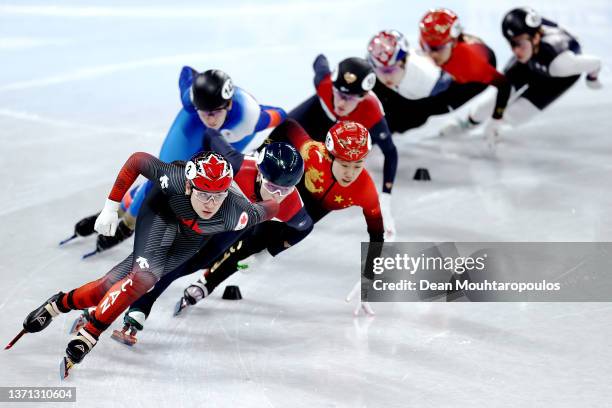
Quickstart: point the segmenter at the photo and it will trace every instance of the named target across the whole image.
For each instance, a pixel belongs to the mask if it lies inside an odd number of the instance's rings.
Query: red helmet
[[[364,126],[358,123],[349,121],[343,121],[335,124],[328,132],[326,136],[325,145],[330,154],[339,159],[352,162],[365,158],[371,148],[371,141],[369,132]]]
[[[420,41],[422,46],[433,48],[440,47],[448,43],[452,40],[458,38],[462,31],[458,16],[453,12],[447,9],[442,8],[431,10],[421,19],[419,26],[420,30]]]
[[[386,31],[381,31],[370,40],[368,47],[368,60],[373,67],[392,66],[403,59],[408,55],[408,42],[403,34],[395,30],[384,30]]]
[[[228,189],[233,179],[233,172],[231,164],[221,155],[214,152],[206,151],[197,153],[187,162],[185,169],[185,175],[190,181],[193,187],[201,191],[214,192],[222,192]]]

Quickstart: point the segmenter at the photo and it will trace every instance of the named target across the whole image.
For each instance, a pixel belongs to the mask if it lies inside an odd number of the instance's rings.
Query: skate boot
[[[24,321],[23,325],[25,332],[32,333],[38,332],[43,330],[51,323],[52,319],[62,313],[68,312],[70,310],[65,310],[61,304],[60,300],[65,293],[61,292],[53,296],[40,306],[29,314]]]
[[[134,234],[134,230],[131,228],[122,220],[118,225],[116,232],[114,236],[110,236],[98,235],[96,248],[97,252],[101,252],[111,248],[122,242]]]
[[[88,332],[85,328],[81,328],[71,340],[68,344],[66,350],[66,355],[73,363],[77,364],[81,362],[84,358],[91,350],[97,342],[97,337]]]
[[[121,331],[117,330],[114,330],[111,336],[112,339],[132,347],[137,341],[136,335],[138,331],[143,330],[146,316],[143,312],[138,309],[130,309],[124,316],[124,325]]]
[[[94,228],[95,222],[100,213],[96,213],[96,214],[86,217],[77,222],[75,226],[75,234],[81,237],[85,237],[90,235],[94,233]]]
[[[182,298],[176,304],[174,312],[174,316],[179,315],[183,310],[189,306],[192,306],[209,295],[209,292],[205,285],[206,283],[205,278],[201,277],[194,283],[189,286],[184,290],[184,294]]]
[[[113,247],[122,242],[128,238],[134,233],[134,229],[130,228],[122,219],[118,225],[117,231],[114,236],[110,236],[98,235],[97,239],[96,248],[92,251],[83,255],[82,258],[85,259],[95,255],[108,249]]]
[[[66,350],[66,355],[62,360],[60,364],[60,378],[65,379],[69,374],[71,368],[76,364],[81,363],[84,357],[88,354],[98,341],[97,337],[88,332],[85,328],[81,328],[68,344]]]
[[[43,330],[50,324],[53,318],[61,313],[66,313],[70,311],[63,308],[60,301],[64,293],[60,292],[53,296],[27,316],[23,323],[23,329],[5,346],[5,350],[12,348],[17,341],[26,333],[35,333]]]
[[[74,231],[73,235],[60,242],[60,247],[68,242],[69,242],[78,237],[86,237],[94,233],[94,228],[95,222],[99,214],[100,213],[96,213],[96,214],[86,217],[77,222],[74,227]]]

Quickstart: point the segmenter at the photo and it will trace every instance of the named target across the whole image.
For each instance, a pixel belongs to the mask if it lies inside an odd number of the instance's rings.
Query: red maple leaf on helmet
[[[202,175],[209,179],[213,180],[217,179],[221,177],[226,173],[227,169],[227,163],[225,160],[221,160],[214,154],[209,156],[207,160],[201,162]]]

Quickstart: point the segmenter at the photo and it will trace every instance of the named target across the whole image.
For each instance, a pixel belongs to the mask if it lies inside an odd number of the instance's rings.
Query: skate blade
[[[77,234],[72,235],[72,236],[65,239],[61,241],[60,240],[59,246],[61,246],[71,241],[76,238],[77,238]]]
[[[175,317],[179,315],[188,305],[187,304],[182,297],[176,304],[174,310],[173,317]]]
[[[98,252],[98,250],[96,249],[91,252],[87,253],[82,256],[82,260],[86,259],[92,256],[97,254]]]
[[[62,380],[66,379],[69,375],[70,374],[70,370],[74,365],[74,364],[70,358],[66,357],[64,357],[60,363],[60,379]]]
[[[23,335],[27,333],[25,329],[22,329],[20,333],[16,334],[18,335],[6,345],[4,349],[7,350],[11,348]]]
[[[131,347],[135,345],[137,341],[137,340],[136,336],[133,336],[118,330],[114,330],[111,336],[111,338],[118,342],[122,343]]]

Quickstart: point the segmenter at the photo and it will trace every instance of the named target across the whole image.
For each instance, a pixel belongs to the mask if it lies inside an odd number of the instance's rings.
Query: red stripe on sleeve
[[[138,152],[131,155],[129,159],[124,164],[119,173],[108,198],[113,201],[120,202],[125,194],[140,174],[142,174],[143,170],[147,164],[151,162],[154,157],[147,153]]]

